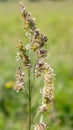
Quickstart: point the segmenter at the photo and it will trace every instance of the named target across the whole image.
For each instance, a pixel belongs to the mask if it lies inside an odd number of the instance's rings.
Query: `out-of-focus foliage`
[[[25,5],[28,9],[28,10],[32,12],[33,16],[35,16],[37,20],[38,27],[42,29],[42,32],[46,32],[48,36],[48,43],[47,48],[49,51],[49,55],[48,62],[50,62],[54,69],[56,74],[55,87],[55,110],[54,108],[53,118],[48,116],[48,119],[51,118],[50,124],[50,129],[53,130],[53,129],[58,130],[72,130],[73,126],[73,59],[73,8],[73,1],[61,1],[54,3],[56,2],[49,2],[48,0],[44,1],[36,2],[33,3],[26,0]],[[28,102],[26,94],[24,94],[24,91],[17,94],[13,89],[13,87],[15,83],[15,78],[17,67],[18,66],[16,60],[15,56],[16,54],[16,44],[19,40],[23,39],[23,41],[25,41],[24,36],[24,32],[23,27],[22,18],[20,14],[19,3],[17,2],[8,2],[2,3],[1,1],[0,6],[0,129],[3,130],[18,130],[23,129],[24,125],[26,128],[28,120],[27,118],[28,112]],[[32,105],[32,121],[36,111],[40,102],[39,87],[43,85],[43,84],[40,80],[40,79],[35,81],[36,87],[35,85],[33,90]],[[28,83],[28,79],[26,79],[27,84]],[[35,60],[34,57],[33,55],[33,60]]]
[[[37,1],[41,1],[39,0],[30,0],[28,1],[33,1],[33,2]]]
[[[0,0],[0,1],[4,1],[2,2],[7,1],[18,1],[16,0]],[[39,0],[27,0],[30,1],[41,1]]]

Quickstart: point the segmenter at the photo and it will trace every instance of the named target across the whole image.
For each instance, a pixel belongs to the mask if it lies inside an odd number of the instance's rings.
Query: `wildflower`
[[[14,82],[12,81],[10,81],[5,84],[5,88],[10,88],[14,86]]]

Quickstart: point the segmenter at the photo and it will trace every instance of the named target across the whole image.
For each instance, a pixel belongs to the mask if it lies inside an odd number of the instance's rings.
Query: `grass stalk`
[[[29,79],[28,83],[29,81],[29,130],[31,130],[31,89],[30,76],[30,66],[29,69],[28,73]]]

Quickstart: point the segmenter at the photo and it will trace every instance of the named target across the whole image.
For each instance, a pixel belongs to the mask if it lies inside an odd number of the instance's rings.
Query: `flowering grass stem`
[[[36,26],[36,24],[34,18],[31,17],[31,13],[28,12],[25,7],[23,3],[22,1],[20,4],[21,13],[24,21],[25,39],[24,45],[21,39],[17,45],[18,52],[17,55],[17,60],[22,60],[22,62],[24,66],[28,71],[28,104],[29,108],[28,111],[29,123],[28,130],[31,130],[32,122],[31,118],[32,110],[31,112],[31,107],[32,89],[34,85],[35,87],[35,78],[38,78],[43,76],[44,73],[44,86],[40,89],[41,97],[42,97],[41,104],[36,114],[35,120],[34,121],[35,125],[34,126],[34,130],[47,130],[47,123],[44,123],[43,119],[44,113],[48,112],[49,110],[49,105],[52,104],[53,104],[54,94],[54,87],[53,83],[54,79],[54,74],[53,69],[47,62],[46,64],[45,58],[47,58],[47,50],[45,48],[46,43],[48,39],[47,36],[42,33],[41,32]],[[24,76],[25,76],[21,69],[21,67],[20,65],[17,71],[16,82],[15,90],[18,92],[19,92],[24,88],[26,88],[26,83],[24,81]],[[40,123],[39,121],[37,125],[36,123],[36,119],[41,112]],[[33,61],[35,57],[35,62],[32,62],[32,59]]]

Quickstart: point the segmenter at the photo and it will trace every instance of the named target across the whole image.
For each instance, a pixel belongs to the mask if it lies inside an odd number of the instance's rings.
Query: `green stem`
[[[29,75],[28,73],[29,77],[29,130],[31,130],[31,91],[30,78],[30,66],[29,69],[29,73],[28,71]]]
[[[31,93],[34,85],[35,79],[35,66],[34,64],[33,71],[33,79],[31,87]]]

